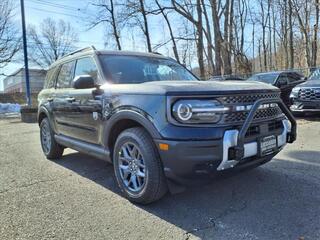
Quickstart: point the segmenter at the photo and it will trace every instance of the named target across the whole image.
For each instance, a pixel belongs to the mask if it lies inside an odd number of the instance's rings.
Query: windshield
[[[260,74],[254,75],[247,80],[249,80],[262,82],[270,84],[273,84],[277,78],[279,74],[275,73],[271,73],[269,74]]]
[[[140,56],[112,55],[101,55],[100,57],[102,65],[104,69],[105,75],[114,83],[140,83],[153,81],[190,80],[196,80],[198,79],[187,70],[173,60],[154,57]]]
[[[317,69],[313,72],[312,72],[308,79],[308,80],[312,80],[310,81],[315,80],[320,80],[320,69]]]

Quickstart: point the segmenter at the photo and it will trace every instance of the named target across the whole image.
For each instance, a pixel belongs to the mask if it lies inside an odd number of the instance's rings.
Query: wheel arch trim
[[[134,109],[124,109],[118,111],[111,116],[107,121],[102,132],[102,140],[103,144],[107,147],[109,146],[110,132],[111,134],[112,130],[116,125],[118,123],[123,120],[129,120],[136,122],[144,128],[150,135],[153,139],[160,139],[161,137],[160,133],[159,132],[153,123],[153,120],[151,116],[144,112]]]

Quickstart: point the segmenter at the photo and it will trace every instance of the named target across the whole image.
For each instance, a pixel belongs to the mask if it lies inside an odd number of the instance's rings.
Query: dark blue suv
[[[60,158],[67,147],[113,163],[115,175],[120,188],[126,197],[132,201],[146,204],[161,198],[169,190],[173,192],[181,191],[186,185],[206,182],[213,177],[225,172],[231,172],[258,166],[271,160],[286,144],[294,141],[296,137],[296,122],[280,98],[280,91],[275,87],[258,82],[240,81],[217,82],[213,81],[200,81],[191,73],[172,59],[158,54],[129,52],[98,51],[93,48],[86,48],[69,54],[53,64],[48,71],[45,87],[39,95],[39,110],[38,117],[43,153],[50,159]]]

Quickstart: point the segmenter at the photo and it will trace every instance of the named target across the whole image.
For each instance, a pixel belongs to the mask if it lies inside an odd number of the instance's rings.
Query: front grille
[[[258,135],[260,132],[259,126],[253,126],[249,127],[246,133],[245,137],[248,137]]]
[[[280,116],[282,113],[281,109],[278,106],[267,109],[262,109],[257,111],[254,117],[254,120],[262,120],[269,119]],[[232,112],[234,113],[225,114],[224,117],[224,122],[227,123],[234,123],[241,122],[245,121],[248,115],[248,112]]]
[[[300,89],[299,94],[298,92],[298,97],[303,100],[320,100],[320,88],[304,88]]]
[[[237,95],[227,96],[220,99],[225,106],[243,106],[252,105],[259,99],[270,98],[280,98],[280,93],[259,93],[257,94]],[[264,120],[273,119],[279,117],[283,114],[281,110],[278,105],[274,105],[264,109],[259,109],[254,116],[254,120]],[[233,123],[237,124],[245,121],[248,115],[249,111],[242,111],[236,112],[234,111],[229,113],[225,113],[223,117],[223,122],[228,124]]]
[[[246,104],[253,104],[256,100],[264,98],[278,98],[280,97],[280,93],[259,93],[261,94],[256,94],[238,95],[227,96],[222,99],[222,101],[226,104],[237,104],[241,103]]]
[[[254,137],[260,135],[260,133],[265,134],[269,134],[267,133],[278,131],[282,131],[283,129],[283,125],[282,120],[276,120],[278,121],[273,121],[263,125],[254,125],[249,127],[245,135],[246,138],[250,137]]]
[[[268,124],[268,128],[269,132],[281,129],[281,130],[283,129],[283,125],[282,121],[274,121],[276,122],[272,122]]]

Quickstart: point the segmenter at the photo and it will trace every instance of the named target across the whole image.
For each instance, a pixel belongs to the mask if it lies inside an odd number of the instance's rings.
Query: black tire
[[[135,127],[123,131],[118,137],[116,141],[113,153],[113,159],[115,175],[116,179],[121,190],[127,199],[133,202],[144,204],[148,204],[157,200],[164,196],[167,191],[167,185],[159,155],[153,141],[150,136],[143,128],[139,127]],[[123,173],[120,172],[120,165],[123,158],[122,153],[125,146],[128,146],[128,144],[136,147],[141,154],[140,157],[141,161],[143,161],[145,177],[143,180],[142,189],[137,191],[130,190],[130,184],[128,187],[125,183],[126,180],[123,179]],[[133,174],[129,172],[130,176]],[[131,176],[129,181],[131,183]],[[139,181],[136,179],[137,183]]]
[[[41,122],[40,127],[40,137],[41,145],[43,152],[48,159],[56,159],[61,158],[62,154],[63,156],[64,147],[57,143],[54,137],[54,132],[53,132],[48,118],[44,118]],[[46,137],[44,137],[44,131],[47,131]],[[47,145],[45,140],[50,141]]]

